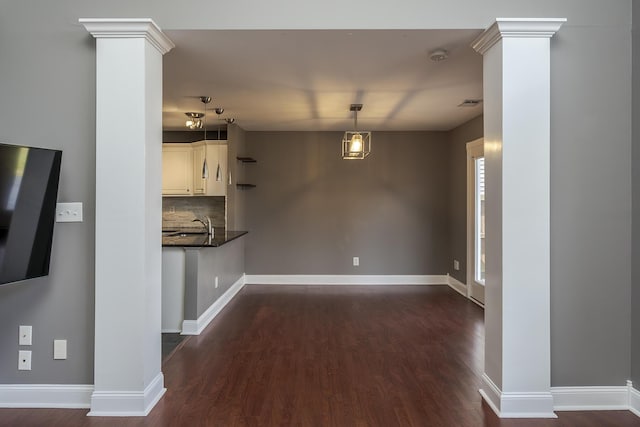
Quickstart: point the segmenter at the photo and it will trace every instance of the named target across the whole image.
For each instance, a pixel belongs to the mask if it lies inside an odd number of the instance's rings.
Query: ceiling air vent
[[[457,106],[459,107],[474,107],[482,103],[482,99],[465,99],[462,103]]]

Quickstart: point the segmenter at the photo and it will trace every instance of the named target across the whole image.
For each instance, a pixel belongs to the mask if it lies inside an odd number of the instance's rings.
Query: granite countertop
[[[227,230],[223,228],[215,228],[213,237],[209,236],[206,231],[199,229],[162,229],[162,247],[219,247],[237,238],[247,234],[247,231],[237,231]]]

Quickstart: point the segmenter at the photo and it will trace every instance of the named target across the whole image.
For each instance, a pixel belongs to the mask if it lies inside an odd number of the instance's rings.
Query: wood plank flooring
[[[0,409],[0,426],[354,426],[539,427],[640,426],[640,419],[627,411],[591,412],[563,412],[554,420],[499,420],[482,401],[478,391],[482,372],[484,335],[483,314],[480,308],[445,286],[355,286],[351,287],[287,286],[246,286],[200,336],[190,337],[163,365],[167,393],[147,418],[118,418],[86,417],[87,410],[21,409]]]

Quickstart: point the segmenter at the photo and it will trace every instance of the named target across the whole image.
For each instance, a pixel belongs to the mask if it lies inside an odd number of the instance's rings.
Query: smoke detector
[[[439,62],[447,59],[449,54],[447,53],[449,52],[444,49],[437,49],[433,51],[429,54],[429,56],[430,60],[434,62]]]

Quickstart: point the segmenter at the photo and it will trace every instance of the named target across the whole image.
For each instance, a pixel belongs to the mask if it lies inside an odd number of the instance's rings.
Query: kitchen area
[[[162,226],[162,314],[163,358],[167,357],[187,335],[198,335],[242,287],[244,271],[244,236],[248,232],[244,229],[243,212],[245,192],[255,187],[245,182],[245,165],[256,162],[244,154],[244,131],[236,124],[228,124],[225,130],[214,135],[196,131],[163,131]]]

